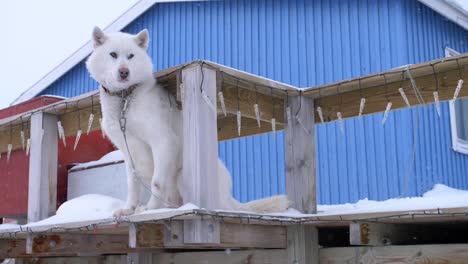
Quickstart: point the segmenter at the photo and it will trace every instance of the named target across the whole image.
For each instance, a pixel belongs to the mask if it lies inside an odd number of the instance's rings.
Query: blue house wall
[[[416,63],[443,57],[445,47],[468,53],[468,32],[415,0],[339,1],[328,0],[314,1],[303,0],[255,1],[245,0],[157,4],[131,23],[124,31],[135,33],[144,28],[148,28],[152,36],[148,51],[153,59],[155,71],[196,59],[205,59],[300,87],[313,86],[376,72],[411,63]],[[468,189],[468,156],[452,151],[448,103],[442,103],[442,117],[438,117],[432,105],[392,112],[385,126],[381,125],[382,113],[345,121],[345,134],[341,133],[335,122],[316,126],[316,142],[318,185],[318,201],[322,204],[353,202],[365,198],[381,200],[402,195],[407,196],[421,195],[436,183],[442,183],[458,188]],[[223,142],[219,144],[220,155],[233,175],[235,198],[245,201],[285,192],[283,132],[278,132],[276,137],[268,134]],[[89,77],[83,61],[51,85],[42,93],[70,97],[96,89],[98,85]],[[416,146],[414,164],[410,165],[414,142]]]

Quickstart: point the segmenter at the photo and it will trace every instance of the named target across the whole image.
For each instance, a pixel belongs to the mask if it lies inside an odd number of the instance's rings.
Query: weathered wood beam
[[[233,250],[229,252],[224,251],[194,252],[172,253],[166,253],[154,254],[153,259],[154,263],[163,264],[184,264],[199,263],[216,264],[220,263],[227,264],[237,264],[241,263],[250,264],[283,264],[288,263],[286,251],[282,249],[278,250],[274,249],[268,250],[243,250],[239,251]]]
[[[391,224],[373,223],[358,222],[354,222],[350,224],[350,244],[353,245],[374,245],[372,246],[385,245],[398,244],[408,239],[409,233],[411,232],[411,228],[406,225]]]
[[[286,226],[248,225],[225,223],[221,223],[219,227],[219,243],[209,243],[201,244],[187,243],[185,237],[185,232],[191,232],[191,229],[186,231],[184,221],[172,221],[166,225],[150,223],[135,224],[133,229],[130,230],[130,235],[129,244],[131,248],[143,250],[144,249],[176,248],[181,249],[212,249],[235,248],[268,248],[273,249],[286,248]]]
[[[288,244],[287,251],[288,261],[284,263],[319,263],[319,252],[318,235],[318,231],[316,227],[308,225],[298,225],[294,226],[289,226],[287,229],[287,238]]]
[[[468,244],[446,244],[444,245],[423,245],[401,246],[357,247],[333,248],[326,248],[320,249],[320,263],[336,264],[353,263],[411,263],[416,264],[439,263],[446,263],[457,264],[468,263]]]
[[[204,67],[200,64],[196,64],[182,70],[183,112],[183,141],[184,145],[183,154],[183,172],[182,185],[183,190],[182,194],[184,203],[192,203],[204,208],[210,209],[221,208],[220,202],[219,183],[217,172],[218,162],[218,145],[216,99],[216,71]],[[198,219],[186,220],[184,227],[185,231],[184,236],[185,243],[219,243],[219,223]]]
[[[288,197],[292,203],[292,207],[302,212],[311,214],[316,213],[317,208],[316,201],[316,184],[315,151],[315,136],[314,121],[311,117],[314,113],[314,108],[313,99],[305,97],[293,97],[289,99],[290,112],[286,105],[285,113],[286,118],[285,131],[286,180],[286,190]],[[290,114],[290,120],[286,117]]]
[[[57,116],[38,112],[31,117],[31,146],[29,163],[28,206],[28,222],[35,222],[46,218],[55,213],[56,209],[57,176],[58,154],[58,147]]]
[[[25,248],[26,248],[26,243],[25,239],[17,239],[11,238],[13,239],[0,239],[0,259],[6,258],[10,258],[23,257],[27,256]]]
[[[73,256],[83,254],[91,255],[94,254],[107,254],[112,253],[114,254],[132,252],[132,251],[128,246],[128,236],[124,235],[112,235],[90,234],[62,233],[57,233],[53,234],[32,234],[30,239],[29,236],[26,242],[30,244],[29,248],[27,245],[26,253],[35,257],[58,256]]]
[[[220,141],[232,139],[239,138],[237,127],[237,120],[235,115],[230,115],[224,118],[218,119],[218,138]],[[259,128],[256,119],[242,117],[241,122],[241,137],[243,137],[255,135],[272,132],[272,123],[268,122],[261,121],[261,125]],[[276,122],[276,132],[284,129],[284,125]]]

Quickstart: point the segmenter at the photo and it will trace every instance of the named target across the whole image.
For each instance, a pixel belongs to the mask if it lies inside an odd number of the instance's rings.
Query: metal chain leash
[[[146,185],[136,169],[133,157],[130,151],[126,134],[127,119],[126,114],[128,109],[129,103],[128,97],[123,91],[121,94],[121,109],[119,121],[120,127],[123,137],[125,143],[126,151],[128,154],[130,165],[131,172],[136,180],[137,179],[144,188],[151,193],[151,195],[160,201],[165,205],[171,207],[177,207],[179,206],[174,204],[158,196],[157,194],[153,193],[150,187]]]

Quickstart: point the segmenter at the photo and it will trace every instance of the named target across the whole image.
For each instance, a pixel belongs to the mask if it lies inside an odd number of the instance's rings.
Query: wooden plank
[[[183,94],[183,125],[184,129],[183,136],[184,147],[183,154],[183,174],[182,185],[183,190],[182,194],[184,203],[192,203],[204,208],[210,209],[221,208],[220,202],[219,186],[217,174],[218,158],[217,120],[216,101],[216,73],[214,70],[205,68],[198,64],[182,70]],[[198,219],[194,220],[188,220],[184,226],[184,239],[185,243],[219,243],[219,235],[215,233],[219,228],[219,223],[208,223]],[[201,90],[206,94],[203,96]]]
[[[153,263],[152,256],[154,255],[151,253],[147,253],[131,253],[127,254],[127,264],[149,264]]]
[[[84,263],[89,264],[127,264],[127,260],[126,255],[105,255],[103,256],[91,256],[69,257],[52,257],[34,258],[30,258],[16,259],[14,263],[17,264],[80,264]]]
[[[261,121],[261,127],[258,126],[256,119],[242,117],[242,127],[241,136],[239,137],[237,129],[237,120],[235,115],[230,115],[224,118],[218,119],[218,137],[219,141],[222,141],[237,138],[255,135],[272,132],[272,126],[270,122]],[[276,130],[279,131],[283,129],[284,125],[280,123],[276,123]]]
[[[448,244],[444,245],[423,245],[401,246],[367,247],[326,248],[320,249],[320,263],[334,264],[357,263],[385,263],[400,264],[409,263],[416,264],[439,263],[446,263],[457,264],[468,263],[468,244]]]
[[[134,234],[130,236],[130,241],[134,238],[134,242],[130,242],[131,248],[140,249],[158,249],[162,248],[199,249],[203,248],[208,249],[239,248],[267,248],[271,249],[286,248],[286,227],[282,226],[276,226],[244,224],[220,223],[220,227],[219,243],[211,243],[199,244],[185,241],[185,232],[187,232],[185,225],[185,221],[171,221],[170,223],[162,224],[148,223],[140,224],[136,224]]]
[[[316,179],[315,156],[315,136],[314,121],[311,117],[314,113],[314,108],[313,99],[305,97],[289,97],[289,104],[291,116],[287,121],[287,110],[285,110],[285,146],[286,168],[286,190],[288,197],[292,203],[292,207],[304,213],[310,214],[315,213],[317,209],[316,200]]]
[[[112,235],[90,234],[60,233],[53,234],[36,234],[32,236],[32,250],[30,254],[35,257],[54,256],[71,256],[81,254],[92,254],[125,253],[131,251],[128,246],[128,237],[125,235]]]
[[[153,259],[154,263],[163,264],[217,264],[221,263],[226,264],[238,264],[242,263],[249,264],[282,264],[287,263],[287,255],[285,250],[247,250],[237,251],[234,250],[230,251],[193,252],[175,253],[166,253],[154,254]]]
[[[313,226],[299,225],[287,227],[287,238],[288,244],[287,251],[288,261],[284,263],[319,263],[319,252],[318,235],[318,231],[316,227]]]
[[[22,239],[0,239],[0,259],[7,258],[12,258],[20,256],[26,256],[26,240]]]
[[[49,114],[38,112],[31,117],[31,144],[29,170],[28,199],[28,222],[35,222],[46,218],[54,214],[56,210],[57,174],[58,145],[57,141],[58,137],[57,132],[57,117]]]
[[[404,241],[408,239],[408,235],[409,237],[412,229],[408,226],[404,225],[391,224],[373,223],[354,222],[350,224],[350,245],[371,245],[375,246],[382,245],[397,245]]]

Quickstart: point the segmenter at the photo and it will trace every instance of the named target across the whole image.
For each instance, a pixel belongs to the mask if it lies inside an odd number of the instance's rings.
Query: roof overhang
[[[420,2],[429,7],[440,14],[446,17],[453,22],[457,24],[466,30],[468,30],[468,11],[465,10],[454,1],[452,0],[417,0]]]
[[[10,104],[12,105],[17,104],[33,98],[41,92],[84,59],[92,52],[92,44],[90,40],[68,57],[24,92]],[[156,3],[179,2],[186,2],[197,1],[195,0],[140,0],[131,7],[124,13],[118,17],[110,24],[104,28],[104,32],[116,32],[121,30],[150,8]]]

